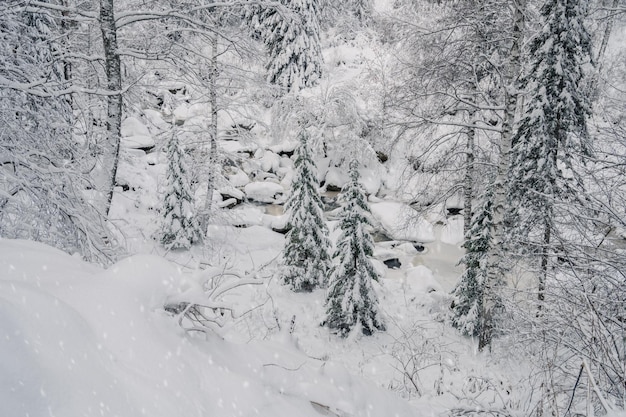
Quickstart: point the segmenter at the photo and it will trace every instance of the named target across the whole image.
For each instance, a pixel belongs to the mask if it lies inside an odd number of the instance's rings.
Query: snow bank
[[[132,149],[141,149],[152,148],[155,146],[155,142],[150,133],[149,129],[136,117],[128,117],[122,122],[121,129],[121,134],[122,136],[121,143],[124,147]]]
[[[425,220],[413,209],[407,205],[397,202],[370,203],[371,210],[374,216],[381,224],[387,233],[395,240],[406,240],[420,242],[432,242],[435,238],[433,231],[432,225]]]
[[[183,333],[173,318],[163,311],[162,304],[168,296],[178,294],[197,284],[193,278],[202,274],[186,274],[177,266],[152,255],[132,256],[103,271],[59,251],[37,243],[0,239],[0,327],[4,334],[0,341],[0,416],[58,416],[71,417],[100,416],[137,417],[205,416],[318,417],[322,415],[358,416],[414,416],[416,411],[388,391],[377,388],[332,362],[312,359],[302,353],[288,334],[277,334],[267,341],[238,345],[223,340],[216,336],[198,337]],[[272,245],[271,239],[263,239],[258,245]],[[253,235],[262,237],[258,229]]]
[[[270,203],[282,200],[285,190],[280,184],[268,181],[260,181],[256,182],[252,182],[244,186],[244,191],[248,199],[250,199],[259,202]]]
[[[416,266],[406,270],[403,283],[410,286],[413,291],[424,293],[428,293],[436,291],[442,291],[442,287],[434,277],[433,273],[428,267],[421,265]]]
[[[441,242],[453,245],[458,245],[464,241],[464,234],[463,230],[464,224],[464,220],[462,216],[453,216],[448,218],[444,226],[441,231]]]

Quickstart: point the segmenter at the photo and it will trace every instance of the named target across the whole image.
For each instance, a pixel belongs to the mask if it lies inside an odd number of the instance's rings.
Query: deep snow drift
[[[169,416],[259,416],[278,417],[334,415],[343,416],[413,416],[416,411],[394,394],[351,374],[336,361],[310,358],[298,348],[294,337],[285,332],[275,332],[268,338],[243,344],[226,341],[214,334],[189,334],[182,331],[174,317],[164,311],[163,306],[169,297],[179,297],[195,285],[202,274],[185,273],[177,266],[159,257],[146,255],[131,256],[104,271],[50,247],[28,241],[0,240],[0,416]]]

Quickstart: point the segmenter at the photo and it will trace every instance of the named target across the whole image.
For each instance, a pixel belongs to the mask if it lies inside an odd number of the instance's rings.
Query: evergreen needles
[[[160,233],[160,242],[165,246],[172,249],[181,248],[188,249],[192,244],[201,240],[203,235],[194,213],[192,193],[188,178],[188,169],[184,159],[184,154],[177,137],[174,133],[168,144],[167,155],[168,162],[167,173],[167,186],[162,213],[163,217],[163,223]]]
[[[288,225],[290,229],[287,234],[284,252],[284,267],[282,273],[283,281],[295,291],[310,292],[318,286],[326,286],[328,271],[330,267],[328,228],[323,217],[323,205],[318,189],[318,183],[315,166],[312,160],[310,148],[308,142],[308,134],[303,128],[298,135],[300,143],[295,152],[294,167],[295,171],[291,194],[285,206],[285,210],[289,213]]]
[[[378,281],[379,277],[370,259],[373,254],[374,243],[366,227],[371,225],[369,218],[371,214],[365,199],[365,193],[359,182],[358,162],[353,159],[350,165],[350,181],[344,188],[341,195],[346,204],[341,211],[340,227],[341,231],[335,254],[338,264],[334,267],[327,297],[327,316],[324,324],[338,332],[343,337],[347,336],[356,326],[360,326],[362,333],[369,336],[376,330],[386,330],[378,308],[378,300],[371,281]]]

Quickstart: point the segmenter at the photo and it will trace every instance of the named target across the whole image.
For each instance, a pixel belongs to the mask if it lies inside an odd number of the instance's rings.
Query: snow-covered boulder
[[[251,182],[247,174],[241,170],[237,168],[232,168],[230,172],[226,175],[230,184],[234,187],[243,187]]]
[[[359,182],[368,195],[375,195],[379,190],[382,183],[380,174],[375,169],[365,168],[361,168],[359,171],[360,177]],[[349,179],[347,173],[339,167],[330,167],[326,173],[325,177],[326,189],[330,191],[340,191]]]
[[[389,236],[396,240],[400,240],[416,242],[432,242],[435,238],[432,225],[424,219],[413,209],[409,206],[405,204],[397,202],[370,203],[371,210],[374,216],[379,222]]]
[[[128,117],[122,122],[121,129],[122,138],[121,141],[122,146],[132,149],[150,150],[155,147],[155,142],[151,135],[149,130],[145,124],[136,117]]]
[[[273,152],[268,150],[265,150],[262,155],[259,159],[261,169],[265,172],[277,173],[281,164],[281,160],[280,156]]]
[[[260,208],[247,205],[240,207],[230,211],[231,216],[230,222],[233,226],[242,227],[259,226],[264,225],[264,218],[265,214],[263,212]]]
[[[292,156],[298,144],[298,141],[284,141],[280,143],[269,147],[268,149],[277,154],[284,157],[288,158]]]
[[[150,136],[144,136],[138,135],[136,136],[123,137],[121,141],[121,145],[127,148],[132,149],[138,149],[148,151],[154,148],[155,144],[154,139]]]
[[[140,136],[150,136],[150,132],[146,125],[142,121],[135,117],[129,117],[122,121],[121,128],[121,134],[123,137]]]
[[[244,187],[244,192],[249,200],[266,203],[272,203],[278,201],[282,201],[286,190],[279,184],[268,181],[260,181],[258,182],[251,182]]]
[[[150,130],[151,127],[153,131],[165,131],[169,129],[171,125],[164,120],[163,115],[160,111],[155,110],[151,109],[144,109],[143,112],[147,120],[147,126]]]
[[[404,284],[417,292],[422,293],[441,292],[442,288],[438,281],[434,277],[433,272],[427,266],[419,265],[406,270],[404,278]]]
[[[243,202],[245,198],[245,194],[240,190],[231,186],[227,186],[227,187],[220,188],[218,191],[220,195],[221,195],[223,200],[227,200],[232,198],[236,199],[238,203],[239,203]]]

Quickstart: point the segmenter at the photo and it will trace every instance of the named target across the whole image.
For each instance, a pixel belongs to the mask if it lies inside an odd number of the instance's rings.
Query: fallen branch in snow
[[[512,417],[512,415],[505,410],[501,409],[482,409],[474,407],[470,408],[455,408],[450,410],[450,416],[465,416],[486,415],[490,415],[494,417]]]
[[[310,401],[310,403],[315,410],[319,413],[324,416],[339,417],[343,417],[348,415],[340,412],[342,411],[332,409],[328,406],[314,401]],[[342,414],[337,414],[340,413]]]
[[[304,362],[295,368],[288,368],[284,366],[277,364],[272,363],[264,364],[262,365],[265,367],[273,366],[281,368],[288,371],[296,371],[300,370],[305,363]]]
[[[169,298],[164,306],[165,311],[177,317],[179,325],[187,331],[214,332],[218,329],[224,327],[228,322],[238,319],[263,306],[265,302],[242,311],[238,310],[233,304],[225,301],[224,297],[238,288],[254,285],[261,285],[265,282],[259,277],[250,278],[243,273],[232,271],[227,271],[216,269],[202,271],[202,275],[208,275],[208,277],[192,283],[185,291]]]

